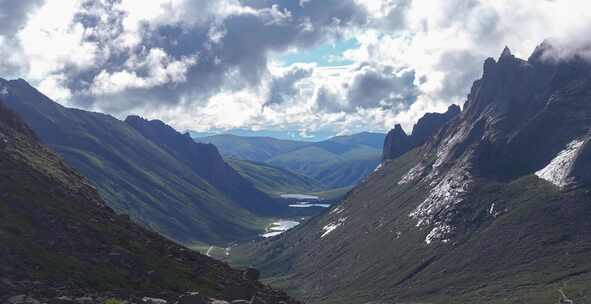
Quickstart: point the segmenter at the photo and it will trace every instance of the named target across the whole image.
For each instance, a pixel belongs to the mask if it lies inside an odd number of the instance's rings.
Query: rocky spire
[[[387,135],[384,144],[383,155],[383,159],[394,159],[409,151],[412,147],[412,142],[408,135],[405,133],[400,124],[396,124],[395,128],[390,131]]]
[[[501,59],[509,58],[513,57],[513,55],[511,51],[508,46],[505,46],[505,47],[502,52],[500,58],[499,56],[499,61],[503,60]]]

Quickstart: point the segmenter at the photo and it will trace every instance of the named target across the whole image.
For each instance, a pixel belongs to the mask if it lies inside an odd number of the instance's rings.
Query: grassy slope
[[[315,180],[305,176],[291,172],[288,170],[266,164],[249,161],[233,159],[225,159],[233,168],[250,181],[260,190],[272,195],[276,195],[286,193],[309,193],[318,191],[327,188]]]
[[[257,234],[266,222],[237,206],[193,172],[188,167],[142,136],[136,131],[124,123],[108,115],[64,108],[48,99],[23,82],[12,82],[10,106],[24,118],[47,144],[59,153],[74,167],[96,184],[100,193],[117,212],[129,214],[133,219],[171,238],[186,244],[204,243],[222,243],[239,239],[247,239]]]
[[[260,162],[264,162],[278,155],[292,151],[308,145],[306,142],[283,140],[266,137],[246,137],[231,135],[216,135],[208,137],[194,139],[198,142],[209,143],[214,144],[225,156],[238,159],[242,159]]]
[[[363,145],[356,145],[354,146],[348,146],[342,150],[333,152],[328,151],[329,147],[312,146],[286,153],[269,160],[270,164],[286,168],[317,180],[331,188],[339,188],[349,186],[354,184],[374,170],[380,162],[382,150]]]
[[[281,296],[257,283],[245,281],[241,272],[232,269],[224,264],[190,251],[138,226],[125,217],[116,215],[101,199],[93,187],[81,176],[69,168],[63,161],[37,142],[31,133],[7,122],[14,115],[3,109],[0,103],[0,135],[2,142],[0,149],[0,255],[0,269],[3,279],[0,283],[0,301],[6,296],[27,293],[47,296],[56,295],[55,290],[77,293],[80,288],[82,293],[107,291],[125,295],[156,296],[168,299],[188,290],[219,298],[249,298],[257,290],[268,296],[268,300]]]
[[[220,135],[196,139],[197,141],[210,142],[216,145],[224,156],[234,158],[268,163],[274,166],[279,167],[304,175],[325,185],[326,189],[346,187],[356,184],[361,179],[369,174],[377,166],[381,159],[382,147],[385,134],[371,133],[361,133],[356,135],[346,136],[338,136],[322,142],[315,143],[279,140],[270,138],[244,137],[229,135]]]
[[[275,285],[285,287],[310,303],[361,303],[373,300],[418,301],[430,303],[553,303],[560,287],[577,303],[587,303],[591,298],[591,233],[591,208],[588,191],[580,190],[561,192],[548,183],[533,176],[526,176],[509,183],[499,183],[480,180],[463,213],[460,230],[452,243],[427,245],[423,242],[428,231],[418,230],[414,221],[407,215],[425,198],[428,187],[417,184],[397,186],[397,182],[418,160],[414,151],[395,161],[388,163],[384,169],[372,175],[369,180],[353,190],[342,204],[344,211],[320,216],[286,234],[278,241],[267,241],[234,250],[235,259],[257,264]],[[322,228],[338,218],[347,218],[346,223],[321,239]],[[508,211],[495,218],[487,213],[493,201],[497,209]]]

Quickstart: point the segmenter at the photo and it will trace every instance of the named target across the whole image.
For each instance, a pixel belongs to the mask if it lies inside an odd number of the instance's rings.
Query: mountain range
[[[235,300],[251,303],[296,303],[281,292],[273,290],[257,281],[258,271],[251,269],[241,271],[183,247],[130,221],[128,216],[118,215],[103,201],[92,184],[69,166],[59,157],[39,142],[36,135],[17,114],[6,108],[0,100],[0,254],[0,302],[5,303],[167,303],[228,303]]]
[[[324,189],[340,188],[353,186],[372,172],[380,162],[385,134],[367,132],[346,136],[337,136],[321,142],[308,142],[278,139],[267,137],[244,137],[233,135],[218,135],[194,139],[199,142],[214,144],[224,157],[263,163],[288,170],[314,180]]]
[[[591,204],[591,64],[578,54],[557,60],[555,47],[543,42],[526,61],[515,57],[507,47],[497,60],[490,58],[485,61],[481,79],[475,81],[460,113],[456,107],[449,108],[455,113],[429,128],[417,138],[417,125],[410,136],[395,127],[386,140],[382,166],[348,194],[346,198],[327,212],[280,236],[234,250],[235,259],[247,260],[261,268],[266,279],[310,303],[553,303],[563,294],[561,303],[587,303],[591,298]]]
[[[268,222],[263,217],[270,216],[281,209],[270,196],[257,189],[254,185],[239,174],[223,160],[214,146],[195,143],[189,136],[178,132],[160,121],[148,121],[133,115],[122,121],[108,115],[63,107],[42,94],[23,80],[8,81],[0,79],[0,85],[5,91],[4,97],[6,105],[19,114],[36,133],[43,142],[65,159],[67,163],[84,175],[97,187],[99,193],[116,213],[127,214],[135,221],[169,238],[187,245],[210,243],[224,243],[256,237]]]

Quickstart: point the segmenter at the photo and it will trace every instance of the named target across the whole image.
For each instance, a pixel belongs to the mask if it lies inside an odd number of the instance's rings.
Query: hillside
[[[110,298],[138,303],[144,297],[160,298],[172,303],[180,299],[197,303],[209,303],[208,298],[231,300],[256,298],[255,303],[276,303],[283,301],[295,303],[282,293],[271,289],[257,282],[255,271],[240,271],[232,269],[227,265],[191,251],[137,225],[124,216],[118,216],[105,203],[91,184],[45,147],[39,143],[33,131],[14,113],[6,108],[0,100],[0,191],[1,195],[0,212],[0,278],[0,303],[16,303],[25,294],[30,297],[26,303],[62,303],[69,298],[86,303],[101,303]],[[200,292],[191,296],[182,294],[189,292]]]
[[[274,210],[270,203],[268,211],[264,205],[270,198],[257,190],[225,164],[214,149],[205,145],[199,146],[167,126],[159,125],[149,134],[138,127],[139,131],[127,123],[105,114],[66,108],[54,102],[36,90],[23,80],[7,81],[0,79],[0,84],[7,90],[6,105],[19,113],[38,135],[42,141],[59,154],[71,165],[96,185],[100,194],[116,212],[128,214],[134,220],[170,238],[185,244],[208,243],[222,243],[255,237],[266,223],[256,214],[267,214]],[[208,176],[207,169],[198,167],[199,157],[210,158],[209,165],[225,168],[223,172],[214,170],[225,176]],[[228,184],[240,183],[242,193],[227,193]],[[162,130],[168,137],[150,136]],[[182,154],[190,150],[190,155]],[[222,180],[227,176],[232,176],[227,180]]]
[[[308,177],[277,167],[272,166],[268,164],[230,158],[226,159],[227,163],[252,183],[260,190],[271,195],[275,195],[287,193],[311,193],[319,191],[326,188],[324,185]]]
[[[261,162],[265,162],[274,157],[300,148],[305,146],[309,143],[303,142],[277,139],[269,137],[247,137],[225,134],[223,135],[216,135],[205,137],[199,137],[195,138],[196,141],[206,143],[212,143],[218,148],[225,157]]]
[[[236,259],[246,259],[262,268],[265,275],[278,286],[284,286],[309,303],[391,303],[555,303],[561,289],[577,304],[591,301],[591,204],[591,153],[591,64],[576,55],[566,60],[546,60],[545,52],[553,52],[553,47],[545,42],[526,60],[517,58],[506,48],[498,60],[486,59],[482,79],[475,81],[461,113],[428,136],[425,144],[385,161],[382,167],[356,188],[338,205],[328,212],[286,233],[280,238],[259,242],[234,251]],[[406,134],[390,139],[392,144],[407,141]]]
[[[348,187],[356,184],[374,170],[380,162],[382,155],[382,148],[385,136],[384,134],[366,132],[347,136],[339,136],[320,142],[308,142],[288,141],[269,138],[253,137],[240,137],[232,135],[220,135],[194,139],[199,142],[214,143],[225,157],[247,160],[265,163],[291,171],[317,181],[326,187],[325,189]]]

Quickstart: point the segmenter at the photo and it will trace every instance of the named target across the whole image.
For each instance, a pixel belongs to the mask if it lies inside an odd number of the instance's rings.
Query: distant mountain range
[[[312,193],[324,190],[326,187],[315,180],[300,174],[264,163],[260,163],[251,161],[230,158],[226,160],[229,165],[251,182],[260,190],[271,195],[276,196],[281,194],[296,193]]]
[[[251,269],[241,271],[183,247],[130,221],[128,217],[118,215],[101,199],[94,186],[39,142],[35,134],[17,114],[7,109],[0,99],[0,261],[0,303],[151,303],[148,297],[156,297],[169,303],[220,303],[211,298],[229,301],[241,300],[244,304],[255,298],[262,303],[296,303],[284,294],[258,282],[258,271]],[[55,106],[56,111],[70,111]]]
[[[367,132],[348,136],[337,136],[321,142],[308,142],[277,139],[269,137],[245,137],[233,135],[218,135],[194,139],[199,142],[211,143],[218,147],[224,157],[258,162],[289,170],[313,180],[326,189],[352,186],[371,173],[378,165],[382,157],[382,150],[385,134]]]
[[[527,61],[517,58],[506,48],[498,60],[490,58],[485,61],[482,78],[474,82],[462,111],[453,115],[439,114],[441,124],[420,134],[425,140],[416,141],[417,126],[409,136],[397,128],[391,132],[386,142],[382,166],[329,211],[277,238],[251,244],[233,251],[234,258],[248,261],[260,267],[271,282],[312,303],[556,303],[561,291],[572,300],[562,297],[561,303],[587,303],[591,297],[591,112],[591,62],[577,54],[563,60],[551,56],[561,51],[544,42]]]
[[[8,81],[0,79],[0,84],[7,92],[4,97],[6,105],[18,113],[32,128],[44,143],[61,155],[70,165],[78,170],[96,185],[100,194],[115,211],[130,215],[132,219],[172,239],[185,244],[222,243],[255,237],[265,225],[261,217],[272,215],[281,209],[271,197],[259,190],[250,182],[225,163],[214,146],[196,143],[187,135],[182,134],[159,121],[147,121],[134,116],[122,121],[108,115],[63,107],[43,95],[23,80]]]
[[[326,131],[314,132],[310,134],[302,135],[298,130],[290,131],[264,130],[254,130],[238,128],[234,129],[215,129],[203,132],[188,130],[187,132],[194,138],[208,137],[218,135],[233,135],[243,137],[269,137],[284,140],[311,142],[326,140],[334,136],[332,134]]]

